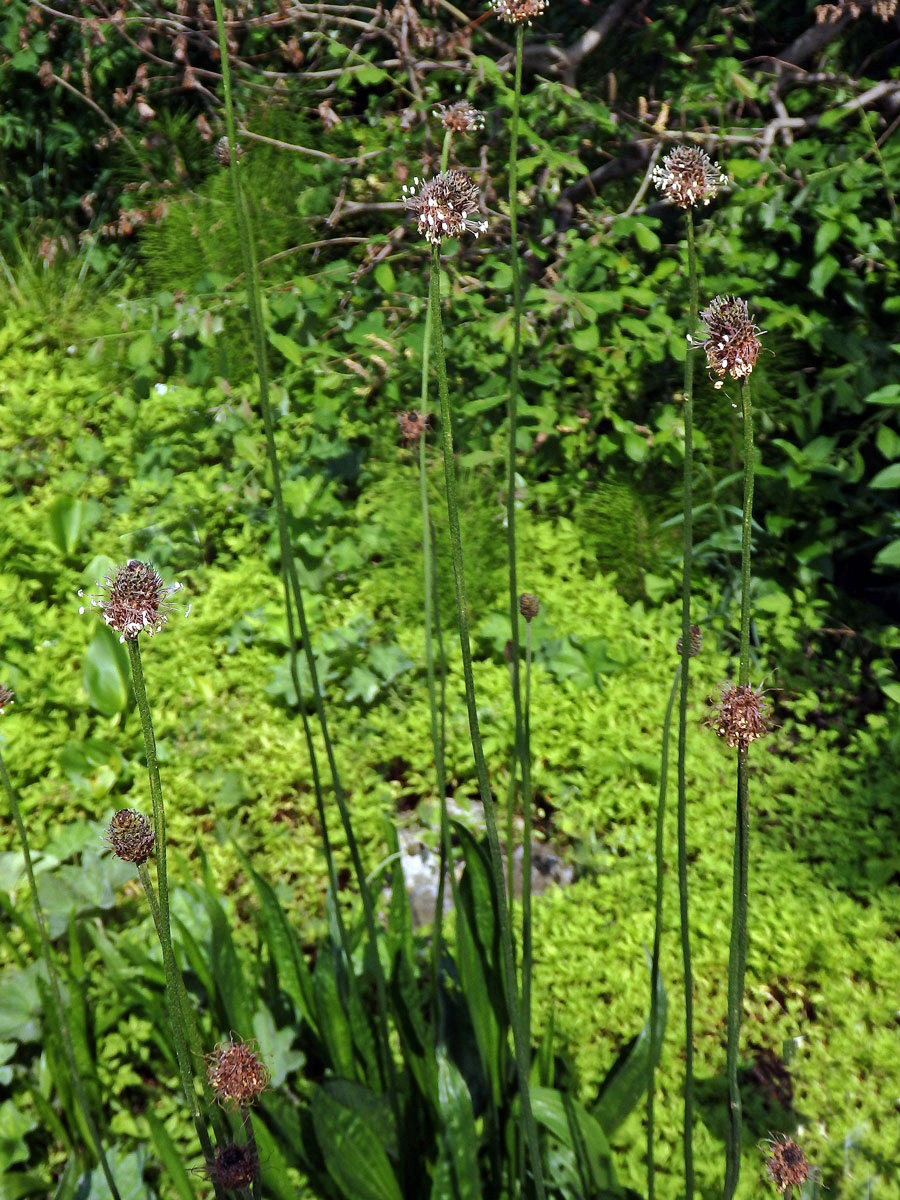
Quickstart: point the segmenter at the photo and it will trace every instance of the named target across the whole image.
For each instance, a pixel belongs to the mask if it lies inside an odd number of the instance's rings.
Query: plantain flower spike
[[[405,207],[417,216],[418,231],[429,243],[440,244],[446,237],[458,237],[464,231],[473,233],[475,237],[487,229],[487,222],[474,219],[478,210],[479,198],[477,187],[462,170],[451,169],[425,181],[414,177],[412,186],[404,185],[403,190]]]
[[[169,603],[168,597],[182,588],[180,583],[166,585],[151,563],[130,560],[125,564],[110,572],[104,582],[98,584],[100,591],[88,597],[89,604],[79,609],[83,614],[88,608],[100,610],[106,624],[120,634],[120,641],[135,640],[143,630],[150,636],[161,629],[168,619],[168,614],[178,606]],[[77,595],[84,596],[81,589]]]
[[[751,319],[746,301],[734,296],[717,296],[699,316],[708,328],[708,336],[704,342],[695,342],[690,338],[691,343],[700,346],[706,350],[709,371],[720,378],[715,387],[720,388],[726,374],[737,380],[748,377],[752,371],[761,348],[759,336],[765,333]]]
[[[470,133],[484,128],[485,122],[485,113],[477,109],[467,99],[461,99],[449,105],[439,104],[433,111],[433,115],[439,118],[443,128],[449,132],[458,133]]]
[[[489,0],[490,7],[499,19],[510,24],[531,23],[533,19],[543,13],[547,5],[548,0]]]
[[[678,146],[663,158],[662,164],[654,168],[651,174],[652,181],[665,199],[684,209],[691,208],[699,204],[708,205],[717,194],[719,189],[727,185],[727,178],[721,171],[717,162],[712,162],[706,153],[694,146]]]
[[[720,696],[707,723],[723,739],[729,747],[744,750],[754,741],[768,733],[768,707],[761,689],[755,689],[748,685],[736,685],[727,683],[722,685]]]

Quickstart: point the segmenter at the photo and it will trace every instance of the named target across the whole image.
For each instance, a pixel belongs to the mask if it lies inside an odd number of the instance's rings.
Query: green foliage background
[[[742,1196],[763,1187],[757,1139],[797,1126],[832,1195],[898,1197],[897,928],[898,621],[900,392],[897,382],[897,141],[883,136],[891,113],[840,108],[866,84],[897,75],[881,26],[862,18],[820,56],[827,83],[806,81],[783,95],[790,115],[816,117],[815,132],[761,154],[754,136],[767,116],[772,72],[758,57],[798,35],[814,18],[760,4],[732,22],[708,6],[664,5],[651,18],[624,26],[571,87],[542,75],[528,81],[520,166],[528,272],[521,428],[521,584],[540,596],[533,726],[535,792],[554,839],[582,868],[576,882],[535,904],[538,1026],[552,1019],[578,1070],[585,1102],[646,1012],[660,722],[677,660],[681,453],[680,387],[687,288],[677,216],[648,197],[626,216],[642,173],[614,180],[564,218],[559,193],[631,140],[650,137],[664,102],[687,129],[705,129],[734,186],[703,215],[701,297],[739,291],[768,332],[753,383],[759,424],[755,555],[755,680],[766,678],[779,727],[754,755],[750,938],[744,1041],[748,1126]],[[19,695],[0,730],[36,847],[52,930],[83,984],[85,1039],[118,1150],[158,1195],[175,1195],[172,1174],[160,1170],[161,1125],[187,1165],[196,1166],[159,1017],[162,976],[130,884],[99,842],[114,807],[147,807],[139,728],[115,647],[75,597],[113,562],[139,555],[184,582],[191,610],[145,648],[187,928],[204,935],[199,846],[250,962],[254,902],[237,844],[287,903],[311,948],[322,931],[324,880],[307,759],[289,678],[269,488],[226,177],[210,161],[184,97],[159,110],[159,136],[140,169],[115,147],[102,172],[98,215],[79,251],[43,265],[35,235],[77,239],[94,116],[33,79],[51,43],[18,44],[27,17],[17,1],[7,6],[2,73],[7,196],[4,247],[0,461],[0,675]],[[338,77],[330,100],[343,122],[326,135],[315,113],[317,90],[300,76],[266,108],[241,93],[253,130],[364,163],[327,163],[252,143],[243,161],[260,239],[268,323],[287,496],[345,782],[370,868],[387,855],[382,820],[433,813],[435,801],[421,642],[420,528],[414,459],[398,444],[394,411],[416,406],[421,368],[425,253],[396,212],[354,211],[327,225],[342,188],[347,205],[397,201],[401,181],[437,150],[434,100],[466,91],[490,114],[483,140],[453,146],[483,187],[492,224],[488,237],[445,258],[445,323],[461,465],[479,696],[493,787],[505,796],[510,745],[501,496],[506,361],[511,339],[503,170],[509,85],[495,45],[476,41],[468,72],[435,71],[420,102],[380,68]],[[732,818],[731,758],[704,726],[706,698],[734,668],[739,429],[729,393],[700,380],[696,405],[699,474],[697,614],[707,634],[691,701],[689,796],[700,1103],[697,1150],[702,1195],[716,1194],[722,1159],[724,1028]],[[48,1194],[68,1155],[54,1123],[53,1046],[41,1047],[40,990],[13,923],[0,946],[0,1195]],[[659,1078],[661,1196],[678,1195],[681,1073],[676,898],[670,887],[663,955],[671,1018]],[[452,636],[447,637],[451,673],[448,764],[457,801],[476,796]],[[95,236],[140,178],[168,209],[129,245]],[[260,1002],[254,1031],[287,1085],[303,1096],[303,1063],[290,1029]],[[87,47],[100,101],[128,80],[136,61],[114,44]],[[623,1183],[643,1188],[643,1137],[636,1114],[614,1136]],[[3,814],[0,883],[5,907],[23,908],[21,858]],[[558,5],[548,15],[550,35],[565,45],[584,22],[578,5]],[[139,960],[147,988],[133,992],[109,965]],[[46,128],[42,174],[22,164],[36,127]],[[445,551],[439,588],[445,625],[452,619],[452,583]],[[430,454],[434,509],[443,548],[439,464]]]

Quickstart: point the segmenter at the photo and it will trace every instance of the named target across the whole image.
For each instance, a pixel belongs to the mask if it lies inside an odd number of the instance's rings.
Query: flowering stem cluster
[[[0,780],[7,798],[22,848],[31,899],[40,942],[41,953],[50,984],[57,1025],[61,1034],[64,1054],[75,1096],[113,1200],[122,1200],[105,1151],[98,1128],[84,1090],[75,1055],[50,941],[36,883],[28,838],[17,797],[1,754],[0,756]]]
[[[253,233],[240,179],[240,166],[236,155],[231,155],[230,167],[235,209],[248,292],[248,303],[259,385],[260,406],[262,411],[277,519],[284,580],[286,609],[290,610],[293,599],[312,687],[312,697],[324,744],[336,800],[349,848],[362,903],[368,939],[374,951],[378,940],[374,906],[357,841],[352,826],[329,731],[305,609],[288,528],[268,385],[268,366]],[[381,1071],[398,1128],[400,1123],[399,1095],[388,1027],[386,984],[381,960],[376,950],[372,956],[376,987]],[[228,136],[232,145],[236,143],[227,44],[222,0],[215,0]],[[342,949],[346,959],[350,960],[350,946],[341,924]],[[324,817],[324,804],[317,795],[321,816]]]
[[[538,1200],[544,1200],[545,1195],[536,1125],[531,1107],[528,1074],[528,1051],[524,1041],[513,951],[511,920],[504,886],[500,843],[482,744],[475,696],[459,515],[458,494],[454,458],[451,415],[443,343],[440,304],[440,250],[438,245],[432,245],[430,303],[440,401],[442,442],[449,527],[456,596],[457,616],[469,726],[480,796],[483,805],[499,922],[505,998],[512,1032],[524,1131]]]

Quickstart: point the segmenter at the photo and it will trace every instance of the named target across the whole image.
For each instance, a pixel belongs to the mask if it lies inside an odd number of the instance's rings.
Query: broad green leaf
[[[612,1159],[612,1153],[605,1133],[599,1122],[571,1097],[553,1088],[538,1087],[530,1089],[534,1119],[571,1151],[577,1162],[580,1176],[588,1181],[592,1190],[617,1188],[617,1180]]]
[[[98,627],[85,655],[82,675],[84,687],[91,705],[104,716],[112,717],[124,712],[129,706],[131,678],[127,652],[114,631],[104,624]]]
[[[323,1087],[317,1087],[313,1096],[311,1108],[315,1133],[323,1154],[328,1172],[346,1200],[402,1200],[401,1192],[386,1152],[377,1134],[363,1118],[337,1101]]]
[[[438,1102],[441,1119],[441,1140],[447,1159],[453,1186],[451,1194],[454,1200],[480,1200],[481,1190],[477,1153],[478,1143],[470,1093],[462,1076],[455,1064],[447,1055],[446,1048],[441,1045],[436,1054],[438,1073]]]
[[[298,367],[303,365],[303,352],[297,342],[292,338],[278,333],[270,329],[267,333],[268,340],[283,356],[289,363]]]
[[[591,1111],[608,1136],[612,1134],[638,1103],[646,1088],[650,1063],[650,1015],[640,1033],[627,1044],[608,1073],[600,1088],[598,1099]],[[656,1061],[658,1062],[666,1026],[667,1012],[667,997],[664,984],[660,973],[657,988],[657,1019],[656,1038],[657,1048]]]
[[[869,482],[869,487],[876,489],[890,489],[900,487],[900,463],[894,463],[880,470]]]
[[[84,501],[70,497],[60,496],[54,502],[50,509],[49,518],[51,537],[58,550],[67,557],[73,554],[79,544],[83,528],[86,508]]]
[[[891,541],[880,550],[876,556],[875,561],[876,565],[893,567],[894,566],[900,566],[900,538]]]

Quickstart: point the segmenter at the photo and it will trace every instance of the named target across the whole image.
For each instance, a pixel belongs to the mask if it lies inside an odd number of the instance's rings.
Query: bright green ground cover
[[[111,889],[78,905],[121,937],[143,920],[116,865],[91,851],[114,807],[148,805],[136,717],[105,717],[90,707],[82,672],[98,621],[78,614],[76,591],[98,572],[94,557],[151,554],[168,579],[177,571],[193,609],[145,646],[145,663],[161,749],[172,844],[192,862],[200,839],[238,920],[249,902],[240,866],[222,831],[229,831],[284,896],[311,939],[320,921],[324,876],[302,732],[285,699],[285,637],[258,426],[238,398],[220,422],[209,411],[223,396],[163,378],[141,398],[116,385],[105,364],[46,341],[35,321],[9,311],[1,341],[4,421],[0,433],[0,677],[15,686],[20,701],[3,721],[4,755],[20,788],[35,847],[51,844],[77,868],[62,871],[55,932],[63,931],[67,895],[108,873]],[[898,1196],[896,936],[900,927],[895,801],[900,739],[890,709],[854,721],[826,713],[800,670],[790,676],[764,656],[754,673],[778,687],[778,731],[753,751],[750,942],[743,1050],[747,1066],[791,1042],[794,1107],[810,1152],[834,1196]],[[552,811],[553,835],[583,866],[576,884],[536,902],[536,996],[539,1024],[553,1008],[557,1029],[578,1065],[586,1098],[646,1011],[648,986],[644,948],[652,939],[653,818],[659,779],[659,727],[675,667],[676,607],[627,602],[597,569],[597,548],[575,522],[531,515],[522,516],[521,583],[542,598],[532,724],[536,796]],[[366,417],[376,431],[357,493],[298,474],[290,497],[309,571],[311,624],[329,660],[329,703],[344,779],[370,867],[385,855],[381,819],[435,800],[417,608],[414,465],[406,452],[393,449],[392,415],[386,404]],[[700,1106],[696,1153],[703,1194],[714,1196],[722,1167],[725,983],[731,898],[732,757],[706,728],[706,698],[730,671],[712,636],[695,667],[689,746],[690,843]],[[493,785],[504,796],[511,735],[496,486],[471,468],[469,526],[487,528],[473,555],[472,615],[479,658],[476,677]],[[95,1032],[102,1084],[111,1098],[113,1131],[146,1140],[146,1099],[176,1137],[188,1135],[177,1111],[175,1079],[162,1078],[151,1025],[137,1012]],[[659,1079],[661,1196],[678,1195],[681,1061],[677,900],[671,871],[663,961],[672,1015]],[[758,1138],[796,1123],[763,1098],[771,1079],[762,1067],[747,1089],[748,1124],[742,1197],[760,1194]],[[457,800],[476,794],[462,707],[453,673],[448,760]],[[18,1027],[7,1009],[2,1040],[21,1040],[5,1095],[32,1113],[22,1074],[37,1071],[36,1026]],[[643,1134],[634,1115],[616,1137],[625,1183],[643,1187]],[[82,532],[53,540],[51,512],[60,495],[87,500]],[[282,419],[283,448],[308,445],[310,418],[301,395],[294,395]],[[782,612],[760,625],[760,639],[800,640],[802,621]],[[3,886],[23,896],[9,825],[3,821]],[[40,1170],[41,1135],[34,1129],[23,1144]],[[317,524],[323,491],[341,518]],[[339,406],[333,416],[336,441],[349,433]],[[103,745],[84,764],[87,738]],[[91,985],[102,996],[107,985],[100,971]]]

